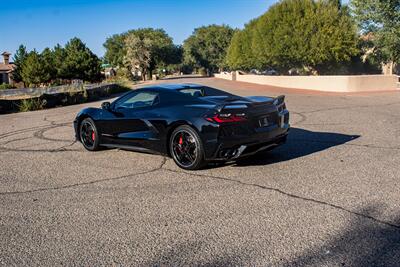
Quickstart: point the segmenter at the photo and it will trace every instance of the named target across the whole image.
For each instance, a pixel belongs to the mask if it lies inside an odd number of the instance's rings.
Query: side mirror
[[[101,104],[101,108],[105,110],[110,110],[111,106],[110,102],[104,102]]]

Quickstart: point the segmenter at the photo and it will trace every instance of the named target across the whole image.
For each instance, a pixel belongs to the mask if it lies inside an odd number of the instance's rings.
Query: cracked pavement
[[[352,95],[309,92],[207,78],[186,78],[161,82],[190,82],[206,84],[242,95],[285,95],[291,118],[292,127],[287,145],[236,163],[213,165],[201,171],[190,172],[179,169],[170,158],[115,149],[109,149],[93,153],[85,151],[80,143],[74,140],[72,121],[76,113],[85,106],[100,106],[100,102],[96,102],[33,112],[0,115],[0,266],[182,266],[399,266],[400,245],[400,96],[398,92],[359,94]]]

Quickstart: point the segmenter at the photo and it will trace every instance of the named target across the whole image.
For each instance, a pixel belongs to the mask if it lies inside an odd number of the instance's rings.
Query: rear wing
[[[274,98],[268,97],[253,96],[247,97],[255,102],[248,104],[227,103],[223,103],[216,105],[215,109],[219,112],[222,110],[245,110],[252,106],[257,106],[268,105],[272,104],[276,106],[279,106],[283,104],[285,100],[285,95],[280,95]]]

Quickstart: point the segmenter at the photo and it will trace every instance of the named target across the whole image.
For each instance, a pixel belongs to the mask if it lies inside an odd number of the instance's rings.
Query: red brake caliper
[[[182,134],[179,139],[178,143],[181,145],[183,144],[183,141]]]
[[[95,132],[93,130],[92,133],[91,137],[94,142],[95,140]]]

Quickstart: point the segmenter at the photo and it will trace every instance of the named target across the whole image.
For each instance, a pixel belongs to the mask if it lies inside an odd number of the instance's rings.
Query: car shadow
[[[250,157],[238,160],[233,166],[242,167],[254,165],[264,165],[271,164],[298,158],[322,151],[332,147],[339,146],[356,139],[360,137],[360,135],[350,135],[338,133],[326,132],[318,132],[297,128],[291,128],[286,143],[270,151],[264,151]]]

